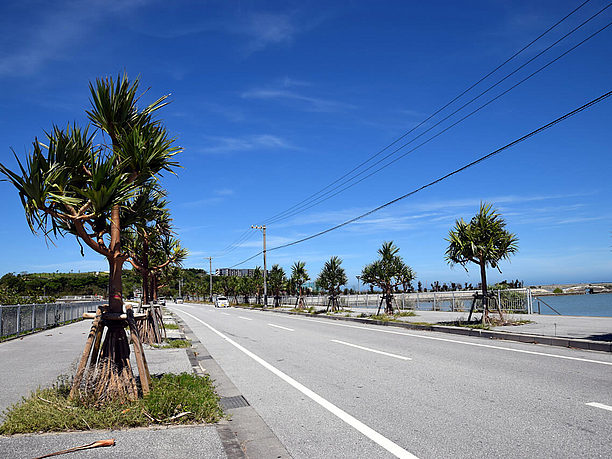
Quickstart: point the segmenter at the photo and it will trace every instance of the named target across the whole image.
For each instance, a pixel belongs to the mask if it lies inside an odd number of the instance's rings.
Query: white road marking
[[[253,319],[241,316],[238,317],[241,319],[252,321]]]
[[[541,352],[510,348],[479,343],[466,342],[459,340],[414,334],[405,332],[373,328],[365,326],[358,326],[346,324],[341,324],[325,319],[312,319],[288,316],[287,318],[295,320],[300,320],[314,322],[321,324],[365,330],[377,332],[407,336],[424,339],[467,345],[520,353],[543,356],[568,360],[580,361],[585,362],[612,366],[612,362],[601,361],[597,360],[552,354]]]
[[[230,316],[230,314],[224,312],[220,313],[227,316]]]
[[[602,409],[610,411],[612,411],[612,406],[606,405],[601,403],[593,402],[588,402],[590,403],[586,403],[586,405]]]
[[[185,311],[180,311],[184,314],[189,316],[202,324],[242,352],[306,396],[373,441],[385,449],[398,458],[407,459],[417,459],[417,457],[382,435],[314,392],[292,378],[267,362],[197,317]]]
[[[377,350],[346,342],[338,340],[330,340],[333,342],[349,346],[363,350],[392,357],[397,358],[403,360],[413,360],[410,358],[406,357],[395,354],[389,353],[382,351]]]
[[[268,325],[273,327],[289,331],[296,331],[293,329],[289,328],[278,325],[273,324],[269,323],[268,324]]]

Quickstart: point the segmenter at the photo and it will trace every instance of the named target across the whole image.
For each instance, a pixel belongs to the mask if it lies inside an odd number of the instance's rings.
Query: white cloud
[[[302,106],[306,110],[318,112],[337,112],[356,108],[353,105],[329,99],[318,98],[305,95],[292,91],[288,90],[284,88],[265,88],[248,90],[242,93],[242,97],[246,99],[275,100],[287,102],[296,102]]]
[[[233,27],[232,28],[235,33],[244,34],[250,38],[249,51],[259,51],[265,48],[269,45],[285,43],[286,44],[291,44],[295,36],[299,31],[294,19],[293,15],[280,13],[254,13],[246,18],[244,22]]]
[[[265,134],[255,135],[239,137],[224,137],[210,136],[206,138],[214,144],[201,148],[201,151],[208,153],[222,153],[246,151],[265,148],[270,149],[282,149],[293,148],[289,143],[277,136]]]
[[[18,46],[4,48],[12,51],[0,54],[0,76],[17,76],[30,75],[40,70],[47,62],[66,59],[67,51],[79,46],[84,42],[83,37],[91,33],[97,24],[108,17],[117,14],[124,14],[128,11],[139,7],[148,2],[144,0],[120,1],[113,1],[92,0],[90,1],[54,2],[48,10],[42,9],[28,18],[28,23],[19,24],[19,35],[21,39]]]

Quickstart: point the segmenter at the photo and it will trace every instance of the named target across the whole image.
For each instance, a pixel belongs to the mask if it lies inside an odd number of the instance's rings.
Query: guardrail
[[[21,334],[31,332],[35,330],[48,328],[70,322],[74,320],[82,319],[83,313],[90,311],[95,311],[97,307],[106,303],[103,301],[87,301],[89,302],[66,303],[25,304],[21,305],[0,305],[0,338],[5,338],[13,335],[18,336]]]

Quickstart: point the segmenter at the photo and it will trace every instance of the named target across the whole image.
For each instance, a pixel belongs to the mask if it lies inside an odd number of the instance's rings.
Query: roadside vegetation
[[[449,265],[460,264],[467,270],[466,264],[471,263],[477,264],[480,270],[482,293],[481,299],[483,310],[481,320],[482,325],[489,322],[489,304],[491,300],[488,294],[486,272],[487,267],[499,269],[500,261],[505,260],[518,251],[518,237],[505,229],[506,223],[497,210],[488,203],[481,203],[479,211],[467,224],[463,219],[456,220],[454,228],[450,230],[447,240],[449,244],[446,251],[446,259]],[[503,321],[503,314],[500,305],[496,303],[496,308],[501,320]],[[467,321],[471,320],[475,302],[473,304]]]
[[[161,349],[176,348],[190,348],[192,344],[190,340],[186,339],[167,339],[166,341],[160,344],[155,344],[152,346]]]
[[[219,398],[209,377],[183,373],[181,374],[168,374],[152,379],[150,392],[140,399],[127,402],[111,401],[101,404],[92,399],[79,399],[71,400],[69,396],[71,385],[67,379],[60,380],[51,388],[37,390],[28,398],[4,411],[5,422],[0,425],[0,434],[9,435],[24,433],[104,429],[117,429],[155,425],[191,424],[196,423],[214,423],[221,419],[223,412],[219,404]]]

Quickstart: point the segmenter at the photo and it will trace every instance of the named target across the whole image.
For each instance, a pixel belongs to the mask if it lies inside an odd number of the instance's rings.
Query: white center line
[[[292,378],[267,362],[197,317],[185,311],[179,310],[184,314],[199,322],[242,352],[306,396],[373,441],[388,451],[395,456],[402,459],[417,459],[417,457],[363,423],[333,404],[314,392]]]
[[[406,357],[395,354],[389,353],[382,351],[377,350],[346,342],[338,340],[330,340],[333,342],[349,346],[363,350],[392,357],[397,358],[403,360],[413,360],[410,358]]]
[[[238,317],[241,319],[252,321],[253,319],[241,316]]]
[[[230,314],[224,312],[220,313],[227,316],[230,316]]]
[[[590,403],[586,403],[586,405],[602,409],[610,411],[612,411],[612,406],[606,405],[601,403],[593,402],[588,402]]]
[[[612,366],[612,362],[560,355],[512,348],[479,343],[475,343],[452,339],[437,337],[384,329],[379,329],[366,326],[358,326],[346,324],[341,324],[325,319],[311,319],[288,316],[287,318],[294,320],[300,320],[313,322],[322,324],[370,331],[384,333],[407,336],[423,339],[454,343],[466,345],[500,350],[555,358],[569,360],[585,362],[598,364]]]
[[[268,325],[276,328],[283,329],[289,331],[296,331],[293,329],[289,328],[278,325],[273,324],[269,323],[268,324]]]

